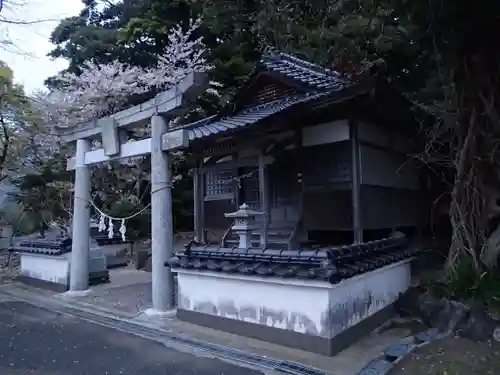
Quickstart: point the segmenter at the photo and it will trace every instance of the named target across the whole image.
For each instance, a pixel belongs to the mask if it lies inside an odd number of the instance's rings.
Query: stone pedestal
[[[231,229],[235,233],[239,236],[239,241],[238,248],[247,249],[252,247],[251,243],[252,235],[253,231],[259,228],[255,220],[257,216],[263,215],[265,213],[251,210],[249,206],[245,203],[240,206],[238,211],[231,213],[226,213],[224,217],[230,218],[235,220]]]
[[[132,251],[132,242],[127,240],[123,241],[119,233],[110,239],[108,236],[107,232],[99,232],[99,225],[95,222],[91,222],[90,231],[90,251],[91,257],[98,255],[106,257],[106,264],[108,269],[120,267],[124,267],[128,265],[128,256]]]

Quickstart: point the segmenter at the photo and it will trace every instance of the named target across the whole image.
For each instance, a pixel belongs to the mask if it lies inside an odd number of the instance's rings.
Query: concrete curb
[[[133,320],[95,310],[69,303],[63,299],[45,298],[38,296],[31,292],[23,290],[9,291],[0,289],[0,294],[37,307],[63,314],[71,315],[87,321],[148,339],[178,350],[189,351],[218,358],[225,361],[247,367],[270,371],[274,371],[294,375],[335,375],[329,372],[296,362],[276,359],[240,350],[229,348],[195,339],[172,331],[154,327],[137,320]]]
[[[357,375],[387,375],[392,371],[396,364],[400,362],[405,357],[409,355],[419,348],[428,344],[438,339],[448,336],[450,333],[440,333],[437,328],[432,328],[418,334],[405,337],[405,338],[394,341],[379,357],[369,362]]]

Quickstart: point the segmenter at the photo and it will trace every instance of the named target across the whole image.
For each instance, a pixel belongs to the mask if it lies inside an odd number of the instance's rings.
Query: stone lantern
[[[239,241],[238,248],[247,249],[251,247],[252,232],[259,227],[255,220],[256,216],[264,215],[264,212],[259,212],[251,210],[249,206],[245,203],[240,206],[238,211],[231,213],[225,213],[225,217],[230,218],[235,220],[231,229],[239,236]]]

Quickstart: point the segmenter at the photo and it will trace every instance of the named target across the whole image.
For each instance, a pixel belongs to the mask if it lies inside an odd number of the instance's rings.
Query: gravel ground
[[[152,288],[151,283],[142,283],[140,284],[131,285],[101,290],[96,290],[87,296],[78,298],[78,301],[89,303],[99,308],[99,307],[116,310],[128,314],[135,315],[151,307],[152,305]]]
[[[421,348],[410,356],[399,363],[390,375],[496,375],[500,374],[500,342],[477,343],[466,339],[449,337],[435,342]]]

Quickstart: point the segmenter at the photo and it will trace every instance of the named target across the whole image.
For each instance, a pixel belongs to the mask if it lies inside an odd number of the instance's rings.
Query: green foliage
[[[0,220],[12,226],[13,234],[16,235],[22,235],[32,233],[35,229],[35,223],[31,220],[29,216],[26,212],[23,205],[21,203],[14,201],[8,201],[3,207],[0,211]]]
[[[40,142],[36,142],[36,138],[44,135],[45,129],[30,101],[25,94],[22,86],[14,83],[12,70],[4,63],[0,60],[0,182],[12,175],[22,173],[31,166],[32,162],[36,157]]]
[[[140,1],[127,0],[114,3],[102,1],[89,1],[78,16],[64,19],[53,31],[51,35],[51,42],[57,46],[49,55],[56,58],[66,58],[70,64],[68,70],[75,73],[79,73],[79,68],[84,62],[89,61],[104,63],[117,59],[125,61],[136,52],[126,48],[119,40],[117,31],[122,29],[135,15],[138,10],[147,6],[147,1]]]
[[[0,92],[5,92],[8,88],[12,86],[13,74],[12,69],[10,69],[7,65],[0,61]]]
[[[419,38],[404,6],[400,6],[396,1],[380,1],[374,2],[370,0],[346,1],[330,0],[310,0],[290,1],[286,0],[250,1],[198,0],[195,4],[201,4],[206,21],[211,30],[215,30],[222,41],[220,48],[227,48],[238,52],[235,56],[254,56],[246,61],[254,61],[256,51],[263,45],[271,45],[285,52],[291,52],[327,67],[333,66],[336,71],[357,73],[366,69],[370,75],[375,70],[378,74],[391,81],[399,90],[416,95],[426,84],[425,76],[435,67],[435,63],[421,46]]]
[[[455,270],[447,275],[447,277],[441,280],[431,280],[427,282],[427,287],[439,296],[462,301],[473,300],[491,308],[500,309],[500,273],[496,270],[480,270],[475,266],[472,258],[463,256],[457,263]]]
[[[18,198],[18,202],[22,205],[26,216],[31,222],[35,223],[35,229],[42,231],[47,228],[49,222],[57,219],[69,222],[70,218],[69,209],[71,196],[70,185],[72,177],[70,172],[65,170],[65,159],[64,154],[55,153],[48,162],[38,166],[40,172],[24,174],[13,181],[19,188],[21,192]]]
[[[194,218],[193,213],[193,196],[192,189],[188,188],[181,188],[177,187],[172,190],[172,200],[173,222],[174,231],[184,231],[191,230],[193,226],[193,222]]]

